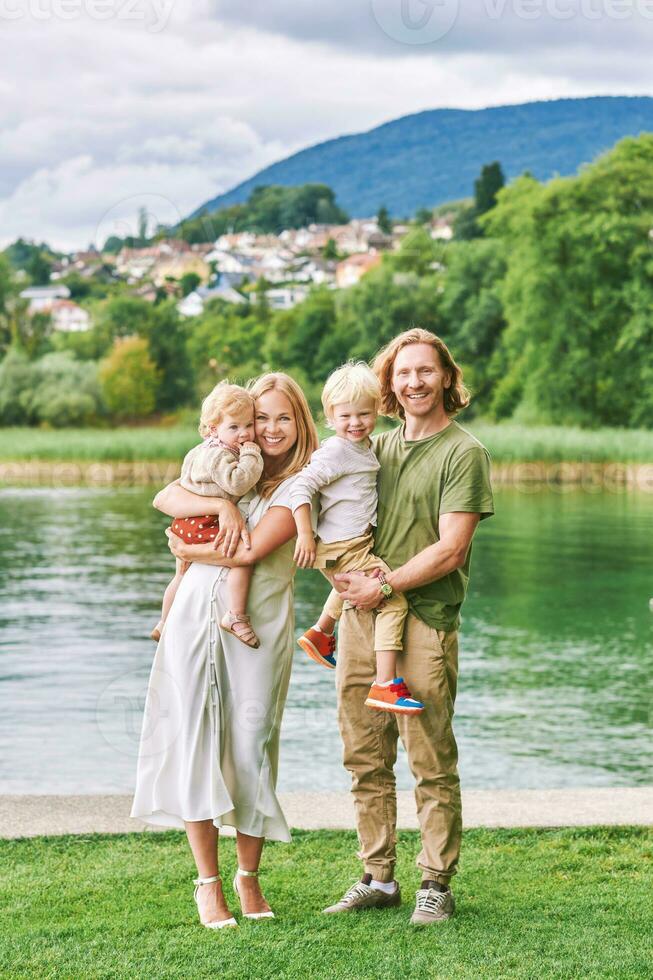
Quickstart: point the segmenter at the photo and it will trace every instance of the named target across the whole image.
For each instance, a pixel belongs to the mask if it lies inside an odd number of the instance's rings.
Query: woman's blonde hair
[[[378,353],[373,363],[372,367],[380,382],[382,395],[380,412],[384,415],[405,420],[405,413],[391,387],[394,362],[400,350],[412,344],[427,344],[436,350],[442,367],[450,376],[450,386],[443,392],[443,403],[446,414],[451,418],[469,404],[471,396],[463,381],[463,372],[454,360],[446,344],[436,335],[422,328],[412,328],[397,336]]]
[[[366,363],[362,361],[349,361],[331,373],[326,382],[322,394],[322,403],[325,415],[328,420],[333,420],[333,410],[337,404],[360,402],[364,399],[371,399],[377,411],[381,400],[381,388],[378,378]]]
[[[255,400],[270,390],[278,390],[288,398],[294,414],[297,430],[297,440],[279,472],[273,475],[266,475],[265,469],[257,488],[262,497],[268,497],[284,480],[298,472],[309,462],[312,452],[318,448],[319,442],[317,431],[307,402],[303,392],[295,380],[283,372],[270,372],[248,383],[248,391]]]
[[[202,437],[208,436],[212,427],[220,424],[226,415],[230,415],[237,419],[253,418],[254,410],[254,400],[249,391],[239,385],[231,384],[225,380],[216,385],[203,402],[200,415],[199,432]]]

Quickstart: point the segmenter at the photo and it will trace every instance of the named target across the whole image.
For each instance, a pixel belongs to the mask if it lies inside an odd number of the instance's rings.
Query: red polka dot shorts
[[[172,527],[173,533],[188,544],[204,544],[213,541],[218,533],[219,523],[217,516],[206,515],[189,518],[178,518],[173,520]]]

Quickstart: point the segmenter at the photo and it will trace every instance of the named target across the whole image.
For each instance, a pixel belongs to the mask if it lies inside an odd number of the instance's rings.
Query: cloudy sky
[[[609,94],[653,94],[650,54],[653,41],[653,0],[330,0],[329,4],[315,0],[0,0],[0,244],[22,235],[68,249],[103,242],[108,234],[133,231],[139,206],[144,205],[156,220],[172,221],[269,163],[307,145],[345,133],[360,131],[405,114],[437,106],[470,108],[572,95]]]

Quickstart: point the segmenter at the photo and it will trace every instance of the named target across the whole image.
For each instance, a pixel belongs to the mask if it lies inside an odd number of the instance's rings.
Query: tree
[[[587,425],[653,425],[653,261],[650,244],[650,230],[653,226],[653,134],[621,140],[620,144],[575,177],[554,180],[543,186],[524,176],[499,193],[497,206],[481,219],[484,231],[506,242],[507,272],[499,290],[507,322],[499,350],[505,370],[493,396],[493,412],[498,416],[517,413],[523,419]]]
[[[336,324],[336,312],[335,297],[333,291],[326,288],[313,289],[304,301],[291,309],[278,314],[274,321],[274,330],[270,332],[265,350],[266,361],[270,363],[273,369],[290,370],[300,366],[310,382],[322,381],[331,368],[331,363],[325,360],[321,343],[332,334]]]
[[[489,238],[467,242],[453,243],[446,249],[446,271],[441,307],[444,322],[443,335],[454,353],[455,358],[464,368],[466,381],[473,392],[472,411],[487,411],[494,386],[499,379],[501,367],[495,355],[506,325],[500,293],[500,287],[506,272],[506,262],[503,243]]]
[[[498,194],[505,184],[505,178],[500,163],[496,161],[482,167],[481,174],[474,184],[475,210],[477,217],[489,211],[495,206]]]
[[[415,222],[420,225],[425,225],[430,223],[432,219],[433,215],[432,209],[422,207],[417,210],[415,214]]]
[[[135,335],[148,336],[153,315],[153,307],[146,301],[138,297],[127,295],[119,295],[111,298],[98,309],[96,319],[95,334],[100,348],[98,356],[109,350],[116,339]]]
[[[196,273],[191,271],[183,274],[179,281],[180,289],[183,297],[187,296],[196,289],[201,283],[201,277]]]
[[[64,353],[50,353],[35,363],[37,383],[32,393],[31,410],[37,421],[57,427],[79,425],[84,426],[96,421],[103,409],[96,362],[81,362]]]
[[[52,263],[43,251],[35,251],[32,255],[27,265],[26,270],[33,285],[37,286],[46,285],[50,282],[50,278],[52,269]]]
[[[442,256],[443,244],[432,239],[428,231],[422,225],[412,228],[402,240],[398,252],[390,257],[390,261],[394,268],[403,271],[415,273],[420,276],[430,275]]]
[[[496,161],[482,167],[480,175],[474,183],[474,201],[472,205],[459,211],[454,222],[454,237],[458,240],[469,240],[482,236],[483,229],[479,222],[480,217],[488,212],[495,206],[498,194],[505,184],[505,178],[500,163]]]
[[[335,366],[350,357],[368,359],[383,345],[400,332],[414,326],[420,326],[439,334],[443,324],[440,309],[441,274],[436,272],[421,276],[414,271],[398,272],[392,263],[384,264],[370,272],[355,286],[345,291],[339,299],[337,329],[322,340],[320,352],[326,361]]]
[[[377,215],[377,223],[380,231],[386,234],[390,234],[392,231],[392,223],[389,212],[386,206],[382,205],[379,209]]]
[[[329,237],[322,251],[323,258],[326,260],[337,260],[339,256],[335,240],[331,237]]]
[[[267,322],[261,317],[257,306],[251,307],[247,304],[235,306],[220,299],[214,299],[208,303],[202,315],[189,321],[188,350],[199,393],[206,393],[209,387],[226,377],[235,382],[242,383],[259,374],[265,363],[264,345],[269,328]]]
[[[149,353],[158,371],[159,381],[155,408],[159,411],[167,412],[189,403],[193,392],[193,374],[187,349],[187,329],[174,306],[170,303],[162,303],[154,307],[144,327],[144,331],[148,341]]]
[[[15,292],[15,287],[13,282],[12,271],[8,259],[2,254],[0,254],[0,355],[4,354],[8,347],[11,341],[10,314],[11,305]]]
[[[102,249],[103,252],[109,254],[118,254],[123,246],[123,239],[115,235],[111,235],[106,240]]]
[[[208,214],[204,212],[196,217],[183,221],[175,232],[186,241],[193,243],[214,241],[221,234],[246,230],[261,233],[279,233],[285,229],[303,227],[312,223],[325,224],[345,223],[348,219],[347,214],[337,205],[334,192],[330,187],[324,184],[305,184],[296,186],[268,185],[259,185],[252,190],[246,203],[230,206]]]
[[[101,365],[99,374],[103,396],[109,412],[118,420],[147,417],[154,411],[160,375],[149,353],[147,342],[139,337],[117,338],[110,354]]]
[[[37,369],[24,352],[16,349],[11,349],[0,364],[0,423],[6,426],[29,425],[36,421],[32,406],[32,395],[38,384],[38,379]]]
[[[147,243],[149,218],[146,207],[140,207],[138,213],[138,239],[141,246]]]

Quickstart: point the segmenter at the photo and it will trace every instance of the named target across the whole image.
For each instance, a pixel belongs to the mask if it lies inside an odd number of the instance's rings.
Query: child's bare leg
[[[339,591],[345,591],[345,586],[340,586],[340,583],[334,583],[329,576],[327,576],[332,583],[333,587],[325,603],[321,613],[314,627],[327,634],[332,635],[338,622],[342,612],[342,601],[339,596]]]
[[[337,620],[332,617],[324,610],[323,610],[318,619],[316,625],[321,631],[330,635],[333,634]]]
[[[230,611],[240,615],[246,614],[250,583],[251,581],[252,569],[244,566],[232,568],[228,574],[227,583],[227,587]]]
[[[176,558],[176,568],[175,575],[166,588],[163,598],[161,614],[161,618],[152,632],[151,637],[158,641],[183,576],[191,563]]]
[[[376,683],[381,684],[385,684],[391,682],[396,676],[396,667],[397,651],[376,651]]]
[[[240,566],[231,569],[228,574],[227,583],[229,610],[220,623],[222,627],[240,639],[249,646],[255,648],[259,647],[259,640],[249,621],[246,612],[250,585],[253,568]]]

